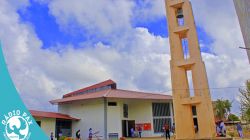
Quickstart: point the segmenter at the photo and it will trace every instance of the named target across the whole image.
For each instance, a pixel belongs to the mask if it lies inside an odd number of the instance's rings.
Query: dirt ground
[[[158,138],[154,137],[156,138],[126,138],[126,140],[167,140],[165,138],[161,137],[156,137]],[[249,138],[242,139],[238,138],[234,138],[234,140],[250,140]],[[171,140],[174,140],[174,138],[171,138]]]
[[[153,138],[126,138],[126,140],[167,140],[165,138],[161,137],[156,137],[158,138],[155,137]],[[175,138],[170,139],[173,140]]]

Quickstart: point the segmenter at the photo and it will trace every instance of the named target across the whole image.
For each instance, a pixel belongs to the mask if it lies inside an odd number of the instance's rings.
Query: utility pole
[[[196,29],[192,8],[189,0],[165,0],[169,34],[170,42],[171,58],[170,62],[171,68],[171,74],[173,99],[174,107],[175,122],[176,132],[176,139],[196,139],[213,138],[216,136],[215,129],[215,123],[213,110],[209,88],[208,83],[206,71],[204,62],[202,61],[198,39]],[[192,107],[196,110],[197,118],[194,118],[194,115],[192,111]]]

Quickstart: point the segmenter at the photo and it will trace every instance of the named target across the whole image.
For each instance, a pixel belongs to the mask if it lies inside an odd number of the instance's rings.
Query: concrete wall
[[[122,106],[123,108],[122,104],[123,105],[121,101],[117,100],[108,100],[108,102],[117,102],[117,106],[108,106],[107,109],[107,131],[108,135],[110,133],[118,133],[118,136],[121,137],[122,135],[122,113],[123,109]]]
[[[153,126],[152,103],[155,102],[161,102],[163,101],[141,100],[132,100],[112,99],[108,99],[107,102],[116,102],[118,106],[107,106],[107,135],[110,133],[118,133],[119,137],[123,136],[122,135],[122,120],[135,120],[135,124],[142,123],[151,123],[151,131],[143,131],[142,136],[145,137],[149,137],[160,136],[161,134],[154,133]],[[82,139],[87,139],[88,135],[88,128],[92,128],[94,132],[96,131],[100,131],[100,135],[104,137],[105,128],[104,127],[105,123],[104,122],[105,117],[104,116],[104,99],[95,100],[70,104],[58,105],[58,112],[71,115],[71,116],[76,117],[82,119],[79,121],[72,121],[72,136],[75,137],[75,133],[79,128],[81,131]],[[128,104],[128,118],[123,118],[123,104]],[[168,102],[170,101],[165,101]]]
[[[107,101],[111,102],[117,102],[117,106],[108,106],[108,121],[107,125],[108,133],[118,133],[120,138],[122,135],[122,120],[135,120],[135,124],[138,124],[151,123],[151,131],[143,131],[142,136],[143,137],[152,137],[159,136],[162,134],[160,133],[154,133],[153,126],[153,120],[152,107],[152,103],[162,102],[162,101],[142,100],[127,100],[114,99],[110,100]],[[128,118],[124,118],[123,115],[123,104],[128,104]],[[167,102],[171,102],[172,104],[172,101],[165,101]],[[173,121],[173,116],[172,119]]]
[[[104,104],[103,100],[98,100],[100,99],[96,100],[93,100],[84,102],[80,102],[72,104],[59,105],[58,108],[58,112],[70,115],[82,119],[79,121],[73,121],[72,124],[72,136],[75,137],[75,134],[78,129],[82,130],[81,131],[81,135],[82,139],[87,139],[88,137],[89,128],[93,128],[93,132],[100,131],[98,134],[99,135],[104,136]]]
[[[132,118],[130,119],[135,120],[135,123],[138,124],[147,123],[151,123],[151,131],[143,131],[142,136],[143,137],[149,137],[154,136],[153,127],[153,123],[152,106],[152,101],[138,101],[129,105],[129,118]]]
[[[152,103],[168,103],[170,102],[172,105],[172,101],[168,101],[163,102],[161,101],[143,100],[139,100],[130,104],[129,105],[129,119],[135,120],[135,123],[138,124],[150,123],[151,125],[151,130],[145,131],[142,132],[142,137],[155,137],[163,135],[160,133],[154,133],[153,122],[153,118]],[[172,118],[171,120],[173,120],[172,110],[170,110]]]
[[[48,136],[50,137],[51,132],[53,132],[55,137],[55,132],[56,120],[55,118],[35,118],[36,121],[40,121],[41,122],[41,126],[40,126],[42,129],[47,135]]]
[[[249,21],[250,17],[250,1],[248,0],[234,0],[234,2],[237,14],[239,19],[239,24],[240,22],[241,29],[243,36],[245,44],[245,47],[249,49],[250,49],[250,19]],[[250,64],[250,50],[246,50],[248,55],[249,62]]]

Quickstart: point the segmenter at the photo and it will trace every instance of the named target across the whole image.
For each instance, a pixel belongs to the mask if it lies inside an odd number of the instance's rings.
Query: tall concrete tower
[[[207,77],[205,66],[202,60],[200,50],[197,34],[191,4],[189,0],[165,0],[169,31],[171,58],[170,62],[171,68],[171,75],[173,94],[174,110],[176,130],[176,139],[182,139],[211,138],[215,137],[215,124],[212,104],[210,94]],[[192,107],[195,111],[192,112]],[[197,122],[194,122],[195,118]]]
[[[243,35],[245,46],[245,47],[247,51],[249,62],[250,64],[250,0],[234,0],[234,2],[236,10],[239,20],[240,26],[241,26],[241,30]]]

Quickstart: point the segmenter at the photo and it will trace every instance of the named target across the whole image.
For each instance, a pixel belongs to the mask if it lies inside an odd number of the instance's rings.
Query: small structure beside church
[[[36,122],[43,130],[49,137],[52,131],[55,137],[58,137],[59,131],[61,131],[63,132],[65,136],[70,136],[72,135],[71,126],[72,122],[76,121],[76,122],[80,120],[80,119],[72,117],[66,114],[59,113],[53,112],[49,112],[33,110],[29,110],[32,116],[35,118]]]
[[[136,131],[134,136],[138,136],[138,128],[142,127],[142,137],[152,137],[161,136],[163,131],[163,126],[167,123],[171,126],[173,123],[173,113],[172,96],[168,95],[150,93],[118,89],[117,90],[117,85],[113,80],[109,80],[87,87],[81,89],[64,95],[63,98],[50,101],[53,105],[58,105],[58,112],[72,118],[67,120],[57,119],[55,120],[61,120],[60,123],[56,123],[54,133],[56,136],[60,130],[65,136],[74,137],[77,130],[81,129],[81,136],[84,140],[88,138],[89,129],[91,128],[94,134],[93,137],[98,137],[104,139],[108,139],[124,137],[131,137],[131,127]],[[49,135],[51,132],[45,132]]]

